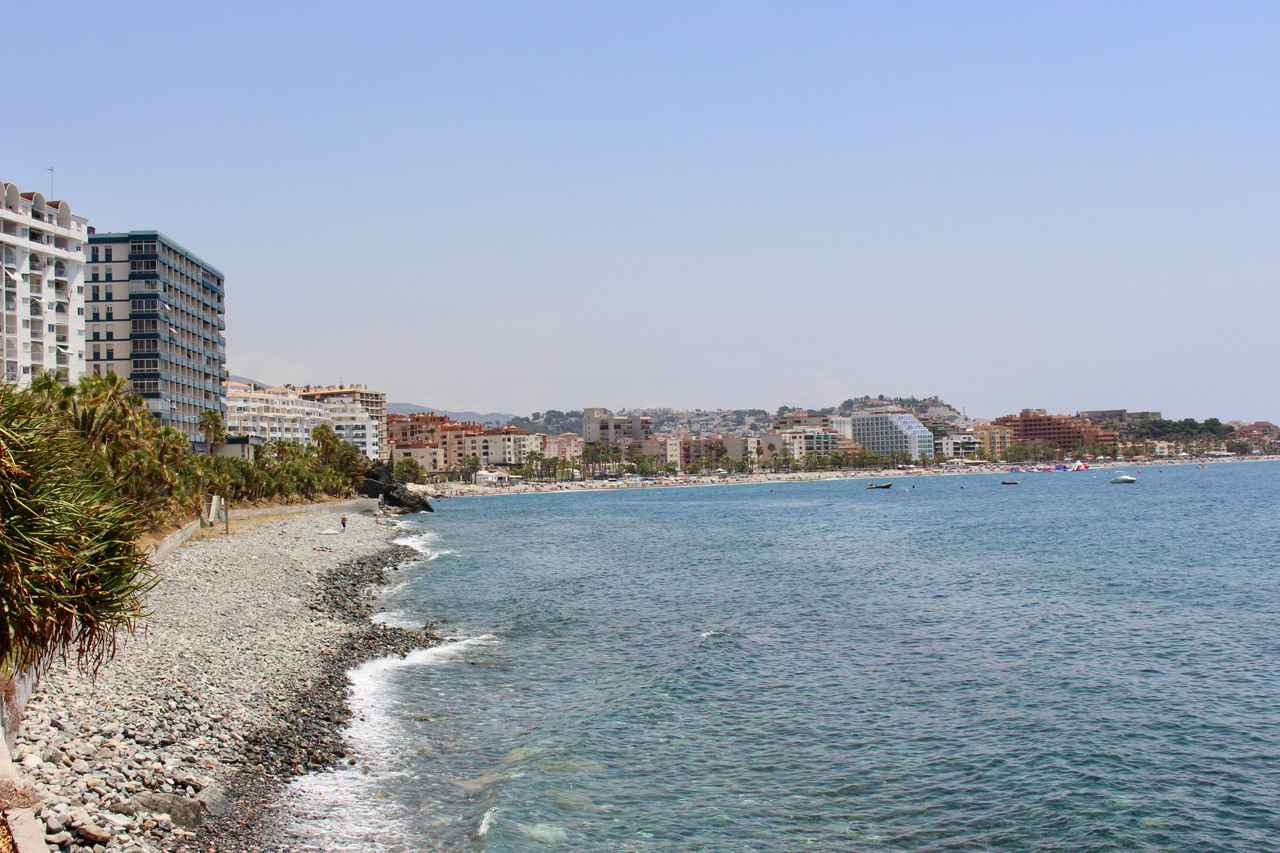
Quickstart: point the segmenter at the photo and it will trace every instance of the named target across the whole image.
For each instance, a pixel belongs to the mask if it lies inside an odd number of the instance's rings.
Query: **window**
[[[105,301],[113,301],[113,296],[112,289],[108,288],[105,291]]]
[[[99,329],[95,327],[92,332],[92,340],[96,341],[100,339],[100,333]]]
[[[96,363],[93,367],[93,371],[95,375],[101,375],[101,366]]]
[[[92,359],[96,361],[101,359],[100,345],[95,343],[92,347]]]
[[[104,248],[104,260],[108,263],[112,261],[112,247],[109,246]],[[108,277],[110,276],[110,272],[108,270]]]
[[[146,339],[134,342],[133,348],[135,353],[155,353],[159,351],[159,341],[155,339]]]
[[[144,334],[159,333],[158,320],[154,319],[135,319],[131,321],[133,334]]]
[[[136,242],[131,243],[130,250],[131,254],[155,254],[157,251],[157,243],[152,241]]]
[[[137,311],[157,311],[157,299],[133,299],[131,303],[132,310]]]
[[[133,359],[133,370],[138,371],[156,371],[159,369],[158,364],[158,359]]]
[[[95,305],[92,311],[91,319],[96,322],[100,320],[100,313],[98,308]]]
[[[134,260],[130,262],[130,268],[132,272],[157,272],[157,261],[153,260]]]
[[[114,351],[113,346],[107,346],[106,351],[106,360],[114,360]]]
[[[96,246],[91,248],[91,257],[90,259],[91,263],[97,263],[99,260],[99,250]]]
[[[106,308],[106,312],[105,319],[109,321],[114,319],[113,314],[113,307],[109,305]]]
[[[91,281],[95,282],[99,280],[99,272],[93,271],[91,274]]]
[[[114,335],[114,331],[113,327],[109,326],[106,329],[106,338],[108,341],[113,340]]]
[[[82,307],[78,307],[77,310],[77,314],[82,317],[85,316],[85,309]]]

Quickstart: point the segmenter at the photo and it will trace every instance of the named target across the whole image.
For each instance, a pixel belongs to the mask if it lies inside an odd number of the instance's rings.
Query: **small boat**
[[[884,484],[870,484],[865,488],[870,489],[886,489],[891,488],[893,482],[889,482]]]
[[[1124,484],[1137,482],[1137,478],[1127,475],[1120,475],[1110,480],[1110,483],[1116,484],[1119,483]]]
[[[1003,485],[1016,485],[1019,483],[1016,481],[1001,481],[1002,486]]]

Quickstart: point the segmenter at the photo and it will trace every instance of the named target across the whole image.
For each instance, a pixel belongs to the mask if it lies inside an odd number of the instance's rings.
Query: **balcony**
[[[68,344],[68,335],[64,334],[55,335],[55,343],[60,344]]]

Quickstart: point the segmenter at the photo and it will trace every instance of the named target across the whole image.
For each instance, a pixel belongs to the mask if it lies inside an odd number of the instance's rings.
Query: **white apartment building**
[[[977,456],[977,451],[983,447],[983,443],[977,435],[970,433],[958,433],[944,436],[939,442],[941,455],[953,458],[973,458]]]
[[[279,440],[297,441],[309,446],[312,442],[312,431],[319,425],[334,425],[326,403],[303,399],[293,390],[284,386],[267,389],[255,388],[239,382],[228,382],[226,430],[228,436],[251,436],[260,438],[263,442]]]
[[[88,233],[86,219],[73,213],[67,201],[47,201],[41,192],[23,192],[15,185],[0,181],[0,264],[3,296],[0,347],[0,380],[27,385],[32,378],[46,371],[55,371],[62,383],[75,383],[85,371],[84,247]]]
[[[653,417],[625,417],[612,415],[606,408],[584,408],[584,442],[589,443],[597,441],[605,441],[617,446],[625,446],[634,442],[641,442],[653,436]]]
[[[492,464],[513,465],[523,464],[532,450],[538,449],[539,442],[531,434],[503,429],[486,431],[480,434],[467,435],[463,437],[465,454],[477,456],[483,465],[488,466]]]
[[[376,418],[363,406],[350,397],[328,397],[327,404],[333,428],[338,437],[355,446],[371,461],[378,461],[380,457],[380,421]]]
[[[764,449],[763,458],[770,461],[782,452],[784,448],[789,449],[792,459],[803,460],[807,453],[816,453],[825,456],[840,450],[841,435],[830,430],[822,429],[801,430],[773,431],[761,434],[758,439],[758,446]],[[768,448],[773,444],[773,450]]]
[[[893,452],[908,454],[912,460],[934,455],[934,435],[912,415],[901,409],[885,409],[883,410],[854,412],[850,418],[853,433],[851,437],[869,451],[885,457]]]

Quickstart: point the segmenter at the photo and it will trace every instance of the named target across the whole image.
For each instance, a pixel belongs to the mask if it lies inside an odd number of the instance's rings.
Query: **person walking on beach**
[[[347,526],[347,518],[344,514],[341,519],[341,524],[342,532],[345,533]]]

